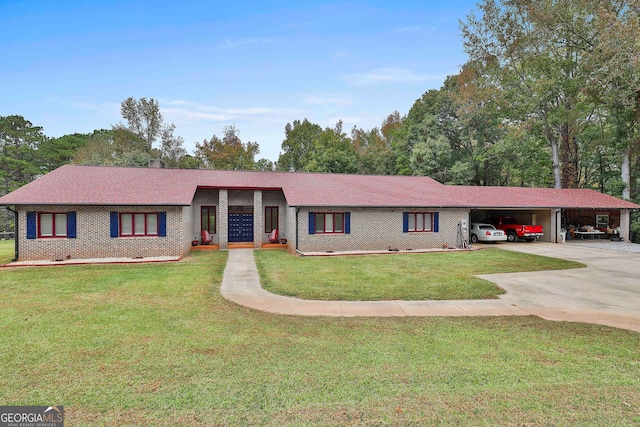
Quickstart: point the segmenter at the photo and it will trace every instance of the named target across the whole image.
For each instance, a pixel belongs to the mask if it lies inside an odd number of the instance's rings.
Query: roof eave
[[[100,204],[92,203],[76,203],[44,202],[40,202],[26,203],[22,202],[20,203],[0,204],[0,206],[69,206],[96,207],[106,207],[111,206],[115,207],[128,206],[139,206],[137,207],[151,206],[155,207],[170,206],[180,207],[191,206],[191,203],[187,204],[179,203],[181,204],[169,203],[153,203],[149,204],[129,203]]]

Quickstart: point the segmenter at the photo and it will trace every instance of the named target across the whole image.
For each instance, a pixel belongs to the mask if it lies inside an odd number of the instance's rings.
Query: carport
[[[513,216],[523,224],[537,224],[543,226],[544,234],[539,240],[546,242],[561,243],[561,230],[568,225],[590,225],[596,228],[619,227],[619,237],[628,242],[630,237],[631,212],[640,208],[637,204],[588,189],[565,189],[510,187],[485,187],[453,186],[448,189],[455,197],[460,207],[465,206],[469,208],[471,222],[482,222],[486,217]]]
[[[551,232],[555,227],[555,221],[552,222],[555,210],[545,209],[490,209],[472,209],[470,213],[470,218],[471,222],[483,222],[487,218],[494,218],[502,216],[514,216],[520,224],[539,225],[543,225],[544,235],[538,240],[549,242],[555,242],[555,234]]]
[[[600,238],[620,238],[625,241],[630,241],[630,237],[631,213],[636,209],[616,209],[615,207],[603,205],[596,207],[568,207],[561,210],[561,225],[566,230],[573,230],[583,229],[580,227],[589,227],[589,229],[605,232]]]
[[[565,209],[562,213],[562,224],[564,228],[568,230],[572,228],[591,227],[601,231],[611,230],[616,230],[621,224],[621,209]]]

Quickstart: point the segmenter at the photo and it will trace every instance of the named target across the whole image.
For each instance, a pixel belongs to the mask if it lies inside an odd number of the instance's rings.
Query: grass
[[[201,251],[178,263],[1,269],[0,274],[0,401],[4,405],[65,405],[68,425],[436,425],[640,425],[640,341],[638,333],[595,325],[549,322],[534,317],[502,318],[332,318],[284,316],[255,311],[234,304],[220,297],[219,288],[227,253]]]
[[[297,257],[282,251],[256,251],[255,256],[263,287],[273,293],[306,299],[329,300],[428,300],[485,299],[496,298],[505,291],[493,283],[473,276],[481,274],[564,269],[584,267],[581,263],[497,249],[484,249],[479,251],[461,252],[439,252],[407,254],[330,257]]]
[[[14,258],[15,254],[15,248],[13,240],[0,240],[0,266],[8,263]]]

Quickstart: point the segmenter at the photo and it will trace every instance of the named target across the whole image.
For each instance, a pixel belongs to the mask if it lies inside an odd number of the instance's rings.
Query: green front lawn
[[[640,334],[597,325],[548,322],[535,317],[503,318],[330,318],[274,315],[245,308],[224,300],[218,292],[227,252],[201,252],[177,263],[1,269],[0,276],[0,401],[4,405],[64,405],[68,425],[329,425],[639,425],[640,421]]]
[[[492,283],[473,276],[483,274],[565,269],[585,266],[575,262],[497,249],[484,249],[470,252],[442,252],[356,256],[297,257],[282,251],[256,251],[255,255],[263,287],[273,293],[307,299],[330,300],[438,300],[481,299],[496,298],[505,291]]]
[[[13,240],[0,240],[0,266],[9,263],[14,258],[15,254],[15,244]]]

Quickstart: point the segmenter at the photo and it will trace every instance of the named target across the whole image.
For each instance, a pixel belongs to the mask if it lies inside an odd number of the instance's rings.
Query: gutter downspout
[[[19,257],[19,231],[18,212],[8,207],[4,207],[9,211],[10,211],[14,213],[15,221],[14,234],[15,256],[12,262],[17,262]]]

